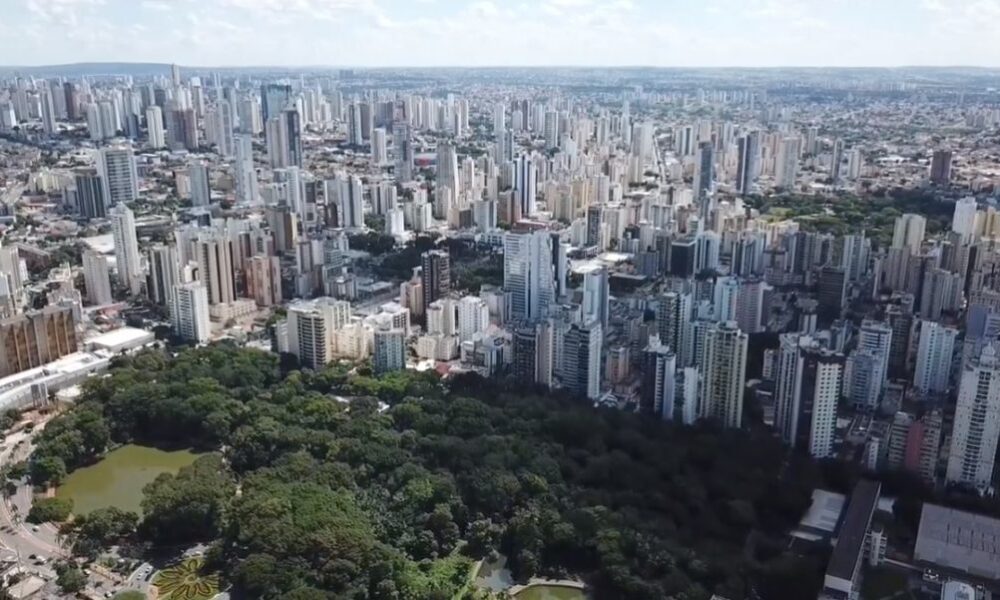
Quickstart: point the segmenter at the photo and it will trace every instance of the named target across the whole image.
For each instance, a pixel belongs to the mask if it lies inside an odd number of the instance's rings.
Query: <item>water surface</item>
[[[63,485],[58,487],[56,495],[74,500],[74,514],[85,514],[95,509],[112,506],[141,514],[142,488],[162,473],[176,473],[180,468],[191,464],[199,455],[187,450],[169,451],[137,445],[126,445],[107,454],[101,461],[90,466],[78,469],[69,475]]]

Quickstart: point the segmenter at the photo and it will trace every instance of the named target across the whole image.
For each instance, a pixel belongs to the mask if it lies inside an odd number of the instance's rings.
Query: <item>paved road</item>
[[[27,561],[32,554],[50,559],[54,557],[65,556],[57,541],[57,529],[50,524],[35,526],[24,522],[32,502],[32,490],[29,484],[22,482],[14,496],[0,501],[0,546],[20,555],[21,560]],[[32,450],[31,438],[33,434],[22,431],[8,436],[4,442],[4,450],[0,452],[0,467],[27,459]]]

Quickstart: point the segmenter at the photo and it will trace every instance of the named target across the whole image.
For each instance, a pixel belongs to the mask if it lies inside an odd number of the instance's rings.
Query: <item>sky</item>
[[[98,61],[175,63],[187,66],[628,66],[856,66],[961,65],[1000,67],[1000,0],[179,0],[0,0],[0,64],[22,66]]]

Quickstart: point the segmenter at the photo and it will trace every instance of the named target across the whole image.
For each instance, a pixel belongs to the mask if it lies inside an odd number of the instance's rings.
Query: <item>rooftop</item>
[[[913,559],[983,578],[1000,579],[1000,519],[924,503]]]

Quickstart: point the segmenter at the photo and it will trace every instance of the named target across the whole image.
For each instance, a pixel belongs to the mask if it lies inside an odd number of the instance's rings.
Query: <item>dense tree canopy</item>
[[[322,371],[280,372],[277,357],[259,351],[216,345],[171,355],[154,350],[118,360],[109,376],[88,381],[78,406],[48,426],[33,461],[60,460],[71,469],[94,459],[111,444],[133,442],[217,449],[174,476],[163,475],[146,488],[139,534],[154,543],[173,545],[215,540],[207,562],[220,567],[238,591],[257,598],[450,599],[464,591],[472,561],[495,551],[503,553],[517,579],[538,575],[579,576],[603,599],[745,597],[752,586],[766,598],[815,598],[817,562],[789,554],[780,542],[808,504],[814,476],[810,463],[792,456],[771,436],[706,427],[679,428],[644,416],[594,408],[574,399],[462,376],[443,386],[433,374],[399,373],[377,379],[336,364]],[[125,515],[103,514],[86,518],[79,532],[104,544],[121,535],[132,524]]]

